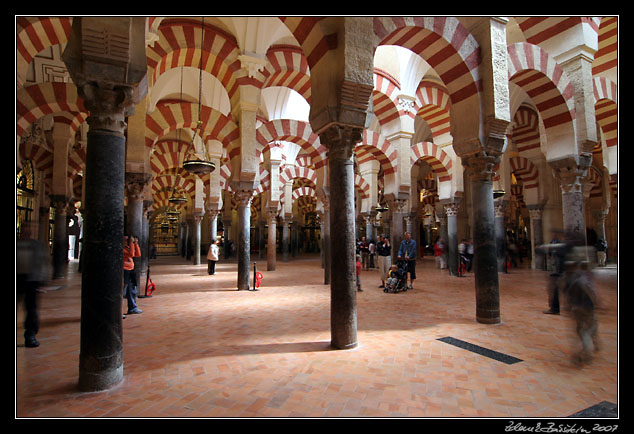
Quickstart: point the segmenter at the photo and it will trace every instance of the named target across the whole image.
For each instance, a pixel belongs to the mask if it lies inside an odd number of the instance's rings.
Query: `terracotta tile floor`
[[[206,275],[206,264],[197,266],[179,257],[161,257],[151,263],[152,278],[158,289],[153,297],[138,300],[144,314],[124,318],[124,382],[107,392],[81,393],[76,390],[78,374],[81,281],[76,262],[71,263],[65,288],[41,294],[40,348],[23,347],[22,308],[16,315],[16,417],[353,417],[566,417],[606,400],[618,405],[618,298],[616,269],[603,269],[595,273],[602,304],[598,313],[601,347],[592,365],[580,368],[571,364],[571,356],[579,345],[569,317],[545,315],[547,272],[519,269],[499,275],[502,324],[486,326],[475,322],[474,275],[459,279],[435,268],[431,257],[419,262],[415,290],[397,294],[385,294],[378,287],[378,271],[362,272],[363,293],[357,293],[359,347],[344,352],[330,349],[329,286],[324,284],[319,258],[297,258],[286,264],[278,260],[276,272],[266,272],[265,259],[260,262],[264,280],[259,292],[235,291],[237,264],[219,262],[216,276]],[[449,336],[521,359],[519,363],[509,365],[437,340]]]

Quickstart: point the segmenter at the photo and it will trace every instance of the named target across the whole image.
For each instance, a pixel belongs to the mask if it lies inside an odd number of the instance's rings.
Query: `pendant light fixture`
[[[182,204],[187,202],[187,199],[183,193],[177,188],[179,177],[178,169],[176,169],[175,172],[174,184],[168,201],[173,204]],[[183,72],[183,68],[181,65],[180,93],[181,100],[182,102]],[[181,129],[178,129],[178,146],[181,142]],[[177,154],[176,168],[178,168],[178,163],[180,159],[180,151],[178,151]]]
[[[197,135],[201,136],[200,131],[202,126],[201,115],[202,80],[203,64],[202,64],[205,27],[204,22],[204,17],[202,17],[202,28],[200,49],[199,78],[198,114],[198,119],[196,128],[192,137],[190,147],[193,151],[185,160],[183,163],[183,168],[191,173],[201,176],[212,172],[215,168],[215,164],[211,162],[205,145],[203,140],[204,158],[198,158],[195,152],[195,145],[194,141]]]

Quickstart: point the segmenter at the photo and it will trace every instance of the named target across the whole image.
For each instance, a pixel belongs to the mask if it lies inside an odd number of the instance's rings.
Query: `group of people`
[[[392,247],[387,236],[381,235],[376,244],[369,242],[363,236],[357,244],[358,251],[356,257],[356,282],[358,291],[362,291],[360,277],[362,269],[367,271],[370,268],[374,268],[372,262],[367,261],[369,268],[364,266],[364,255],[365,247],[367,244],[367,254],[368,258],[372,258],[376,257],[381,283],[378,288],[385,288],[386,280],[389,279],[394,271],[393,267],[397,267],[397,264],[392,265],[391,261]],[[403,269],[409,276],[410,282],[407,288],[411,289],[416,278],[416,273],[415,269],[417,248],[416,241],[412,239],[410,233],[406,232],[405,237],[401,243],[397,255],[397,260],[403,265]],[[370,255],[371,251],[373,252],[371,257]]]
[[[589,265],[589,255],[585,246],[581,247],[561,240],[560,233],[555,231],[551,243],[536,247],[536,253],[550,256],[552,273],[548,289],[548,309],[544,313],[554,315],[560,314],[560,293],[565,297],[566,306],[575,322],[582,346],[581,351],[575,355],[575,362],[581,364],[590,362],[594,351],[598,350],[597,334],[598,322],[595,313],[597,298]],[[24,299],[26,314],[24,326],[25,347],[39,347],[36,337],[39,327],[37,303],[38,288],[47,281],[49,257],[47,250],[43,244],[32,237],[32,225],[23,225],[20,239],[16,242],[16,288],[18,300]],[[391,264],[392,247],[388,237],[381,235],[376,243],[366,241],[365,237],[359,241],[356,259],[356,282],[358,291],[362,291],[360,277],[361,271],[374,267],[376,257],[381,283],[378,288],[384,288],[395,280],[398,271],[399,276],[406,272],[404,290],[412,289],[416,274],[417,244],[406,231],[397,252],[397,264]],[[123,296],[127,304],[127,315],[143,313],[136,303],[138,286],[134,260],[142,255],[137,236],[124,236],[123,251]],[[470,272],[473,256],[473,242],[463,239],[458,246],[459,256]],[[208,274],[214,275],[216,263],[219,259],[219,240],[211,243],[208,253]],[[445,268],[446,264],[442,259],[446,253],[444,241],[440,238],[433,244],[438,267]],[[599,265],[605,265],[605,245],[597,247]]]

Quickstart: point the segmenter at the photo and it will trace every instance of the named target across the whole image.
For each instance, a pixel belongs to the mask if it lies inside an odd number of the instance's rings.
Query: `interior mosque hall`
[[[15,418],[245,418],[492,419],[506,428],[508,419],[558,419],[592,429],[598,418],[603,428],[619,423],[618,16],[41,16],[15,15],[16,211]]]

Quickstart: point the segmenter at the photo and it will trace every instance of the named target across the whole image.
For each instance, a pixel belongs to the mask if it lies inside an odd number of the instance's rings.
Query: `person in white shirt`
[[[215,265],[219,258],[219,250],[218,241],[216,240],[210,244],[209,250],[207,255],[208,265],[208,274],[211,275],[215,274]]]

